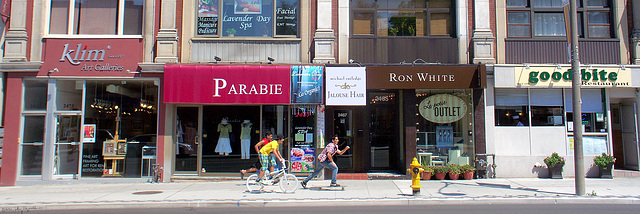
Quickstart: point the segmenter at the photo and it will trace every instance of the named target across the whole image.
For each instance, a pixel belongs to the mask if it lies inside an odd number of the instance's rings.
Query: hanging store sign
[[[551,87],[572,87],[572,69],[569,67],[552,66],[548,67],[524,67],[514,67],[516,86],[538,87],[542,87],[546,88]],[[580,69],[581,77],[581,82],[583,87],[596,87],[600,88],[607,87],[632,87],[631,69],[623,69],[622,67],[590,68],[584,67]]]
[[[138,63],[142,61],[142,55],[143,44],[141,39],[45,39],[43,64],[37,76],[48,76],[46,77],[62,76],[66,77],[73,76],[101,76],[133,77],[138,71]]]
[[[164,102],[171,103],[198,103],[205,104],[218,103],[241,104],[290,104],[290,78],[289,74],[291,66],[274,66],[224,65],[175,65],[166,65],[164,76],[165,83],[164,92]]]
[[[326,106],[363,106],[367,104],[366,95],[366,71],[364,67],[326,67]]]
[[[426,119],[431,122],[443,124],[455,122],[461,119],[466,115],[467,111],[467,105],[465,101],[459,97],[448,94],[439,94],[430,96],[420,102],[419,107],[419,114]]]
[[[440,89],[486,88],[486,73],[484,65],[460,66],[451,66],[434,65],[430,66],[370,66],[366,67],[367,77],[367,89]]]
[[[291,103],[308,104],[318,104],[322,103],[323,93],[323,66],[303,65],[295,65],[291,67]]]

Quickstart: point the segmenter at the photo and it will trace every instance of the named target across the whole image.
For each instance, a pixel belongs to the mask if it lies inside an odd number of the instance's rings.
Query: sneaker
[[[302,181],[301,184],[301,185],[305,190],[306,188],[306,184],[307,186],[306,182]]]
[[[245,170],[240,170],[241,178],[241,180],[245,180],[244,179]]]
[[[330,187],[340,187],[340,185],[336,183],[332,183],[331,182]]]

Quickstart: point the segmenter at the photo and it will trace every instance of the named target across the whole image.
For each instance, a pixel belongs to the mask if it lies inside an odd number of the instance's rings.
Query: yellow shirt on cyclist
[[[260,152],[265,155],[269,155],[274,149],[277,150],[278,150],[279,144],[276,140],[273,141],[264,146],[260,149]]]

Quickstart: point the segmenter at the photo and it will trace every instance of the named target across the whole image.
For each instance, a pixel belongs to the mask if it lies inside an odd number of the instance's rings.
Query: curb
[[[377,198],[349,199],[289,199],[277,200],[279,199],[267,200],[262,199],[250,200],[245,199],[237,200],[180,200],[174,201],[166,200],[144,201],[107,201],[85,202],[68,202],[50,203],[0,204],[0,212],[16,212],[35,211],[58,210],[91,209],[162,208],[220,208],[243,207],[287,207],[310,206],[318,206],[318,201],[324,201],[329,202],[334,206],[369,206],[412,205],[448,205],[471,204],[475,205],[492,204],[640,204],[640,198],[634,197],[579,197],[489,197],[467,198],[432,198],[428,197],[412,198]]]

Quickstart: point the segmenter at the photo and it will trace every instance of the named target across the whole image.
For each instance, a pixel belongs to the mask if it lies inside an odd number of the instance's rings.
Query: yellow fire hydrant
[[[412,174],[412,184],[411,186],[413,190],[413,195],[417,197],[420,193],[421,186],[420,181],[420,174],[425,170],[419,166],[421,166],[417,159],[417,158],[414,157],[412,163],[410,164],[411,168],[406,171],[410,171]]]

